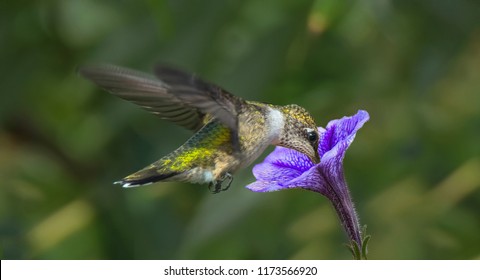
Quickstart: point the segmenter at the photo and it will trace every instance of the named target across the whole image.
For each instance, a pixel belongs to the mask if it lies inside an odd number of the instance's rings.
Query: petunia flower
[[[325,129],[319,126],[319,142],[318,151],[321,158],[320,163],[314,164],[306,155],[287,148],[278,147],[260,163],[253,168],[253,173],[257,181],[248,185],[247,188],[255,192],[266,192],[297,188],[305,189],[319,193],[328,198],[332,203],[351,242],[350,249],[356,258],[366,258],[366,244],[370,236],[363,236],[344,175],[343,162],[346,151],[354,139],[357,132],[369,118],[367,111],[360,110],[352,116],[330,121]]]

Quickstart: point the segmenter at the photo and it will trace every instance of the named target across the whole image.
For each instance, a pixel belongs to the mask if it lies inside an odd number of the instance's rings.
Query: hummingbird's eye
[[[318,134],[314,131],[309,131],[307,132],[307,136],[308,140],[312,143],[315,143],[318,139]]]

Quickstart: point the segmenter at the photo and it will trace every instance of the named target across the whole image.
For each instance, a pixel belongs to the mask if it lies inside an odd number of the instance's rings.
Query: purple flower
[[[362,236],[358,221],[344,176],[343,165],[343,160],[346,151],[354,139],[357,132],[369,118],[367,111],[359,110],[356,115],[329,122],[326,129],[319,127],[319,144],[318,151],[322,161],[316,165],[305,155],[293,150],[281,147],[277,147],[264,161],[253,168],[253,173],[257,180],[246,187],[255,192],[265,192],[296,188],[301,188],[319,193],[327,197],[332,203],[351,241],[355,241],[362,249]]]

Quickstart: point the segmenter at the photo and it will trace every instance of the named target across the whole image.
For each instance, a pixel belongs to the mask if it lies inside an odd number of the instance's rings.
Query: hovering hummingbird
[[[196,76],[162,65],[155,67],[154,72],[156,77],[126,68],[110,65],[94,65],[78,68],[80,74],[114,95],[134,103],[157,115],[161,118],[194,131],[194,135],[179,148],[155,162],[115,183],[128,187],[145,185],[159,181],[184,181],[194,183],[209,183],[209,189],[215,193],[228,189],[233,179],[232,173],[251,164],[270,144],[290,148],[305,154],[315,163],[319,163],[318,146],[318,133],[316,124],[310,114],[303,108],[297,105],[280,106],[246,100],[235,96],[218,86],[204,81]]]

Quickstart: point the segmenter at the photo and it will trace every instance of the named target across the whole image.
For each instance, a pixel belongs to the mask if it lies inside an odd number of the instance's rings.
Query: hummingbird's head
[[[281,110],[284,116],[284,129],[277,145],[292,149],[302,153],[309,157],[314,163],[320,163],[320,158],[318,152],[318,148],[319,138],[318,129],[313,118],[304,108],[294,104],[281,107]]]

